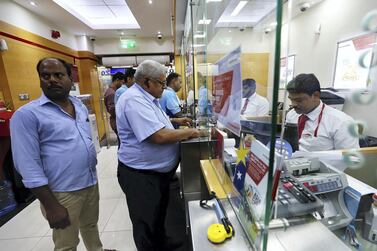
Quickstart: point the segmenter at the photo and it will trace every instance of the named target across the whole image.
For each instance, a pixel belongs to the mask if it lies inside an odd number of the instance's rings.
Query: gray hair
[[[167,70],[166,67],[157,62],[153,60],[145,60],[139,65],[138,66],[134,76],[136,81],[137,82],[141,81],[146,78],[152,78],[157,79],[162,75],[166,75]]]

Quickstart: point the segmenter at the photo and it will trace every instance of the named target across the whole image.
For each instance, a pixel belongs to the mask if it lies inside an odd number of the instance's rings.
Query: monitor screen
[[[248,134],[252,134],[255,138],[261,142],[266,145],[271,141],[271,130],[272,126],[271,121],[271,116],[264,116],[262,117],[251,117],[247,120],[241,120],[241,132]],[[298,139],[297,124],[286,123],[284,126],[285,130],[284,138],[292,147],[293,151],[298,150]],[[281,128],[282,126],[279,122],[277,125],[277,130],[276,135],[278,139],[281,135]]]
[[[110,74],[113,75],[118,72],[120,72],[124,74],[125,72],[125,68],[111,68],[110,70]]]

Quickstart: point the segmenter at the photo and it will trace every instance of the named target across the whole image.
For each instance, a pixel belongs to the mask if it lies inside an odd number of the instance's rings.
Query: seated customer
[[[264,97],[261,96],[256,93],[256,81],[253,79],[244,79],[242,82],[242,89],[243,97],[241,107],[241,115],[246,116],[263,116],[268,115],[269,109],[269,104],[268,100]]]
[[[349,125],[355,122],[352,118],[343,112],[324,104],[320,99],[320,83],[314,74],[300,74],[287,84],[288,98],[291,100],[293,109],[289,111],[286,117],[286,122],[291,123],[298,124],[299,151],[320,151],[344,149],[355,148],[359,148],[359,142],[358,138],[352,136],[348,131]]]

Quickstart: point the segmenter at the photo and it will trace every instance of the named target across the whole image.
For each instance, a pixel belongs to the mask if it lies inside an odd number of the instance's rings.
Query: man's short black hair
[[[126,82],[127,80],[127,78],[133,78],[136,71],[135,69],[131,68],[126,68],[125,71],[124,78]]]
[[[112,76],[112,82],[115,82],[117,80],[123,80],[124,78],[124,74],[120,72],[118,72],[113,75]]]
[[[44,61],[48,59],[52,59],[57,60],[62,63],[65,68],[68,75],[69,76],[71,76],[71,69],[72,65],[68,63],[64,60],[59,58],[53,57],[46,57],[41,59],[40,59],[38,63],[37,64],[36,69],[39,75],[40,73],[40,68],[39,70],[40,66],[43,62]]]
[[[180,74],[173,72],[171,73],[170,73],[166,79],[167,83],[167,86],[169,86],[173,80],[178,78],[180,75]]]
[[[321,90],[320,84],[316,76],[312,73],[308,74],[299,74],[288,83],[286,88],[288,92],[293,93],[304,93],[309,95],[313,95],[316,91],[320,92]]]

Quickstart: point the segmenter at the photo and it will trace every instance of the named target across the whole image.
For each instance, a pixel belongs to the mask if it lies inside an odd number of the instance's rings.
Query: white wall
[[[264,34],[262,30],[257,28],[255,29],[248,28],[241,32],[238,28],[221,28],[217,30],[215,37],[214,35],[207,47],[207,51],[209,54],[226,53],[230,52],[237,47],[241,45],[242,53],[265,53],[270,51],[269,43],[269,37]]]
[[[136,42],[136,47],[131,49],[127,49],[121,48],[120,43],[120,39],[114,38],[98,38],[94,43],[94,54],[121,54],[144,53],[151,53],[170,52],[174,52],[174,47],[172,38],[164,38],[160,40],[156,39],[138,38],[133,38]]]
[[[26,30],[30,32],[48,39],[71,48],[74,50],[77,50],[77,43],[76,39],[74,35],[70,34],[50,23],[46,20],[37,15],[34,14],[23,7],[11,1],[6,1],[0,0],[0,20]],[[62,36],[58,39],[51,39],[51,30],[58,30]]]
[[[94,52],[93,43],[88,36],[84,35],[80,35],[82,36],[76,36],[77,46],[77,50],[80,51],[89,51]]]
[[[289,54],[296,54],[295,73],[304,73],[313,72],[318,78],[322,87],[332,87],[333,78],[336,56],[336,50],[337,42],[360,34],[364,33],[361,27],[361,20],[370,10],[377,9],[377,0],[325,0],[302,14],[295,17],[291,22],[291,31],[289,35]],[[314,31],[318,24],[321,24],[321,35],[315,35]],[[282,56],[285,56],[286,40],[283,38],[282,51]]]

